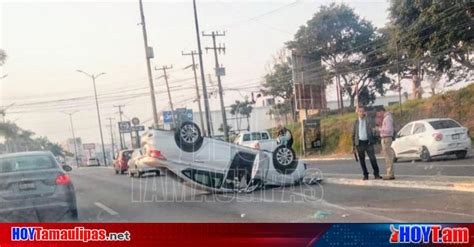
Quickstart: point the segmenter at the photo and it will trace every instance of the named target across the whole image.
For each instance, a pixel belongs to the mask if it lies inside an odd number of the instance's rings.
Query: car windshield
[[[0,158],[0,173],[27,171],[35,170],[48,169],[56,167],[55,160],[51,157],[47,155],[30,155],[26,156],[22,156],[5,158]]]
[[[429,122],[432,127],[436,130],[443,129],[456,128],[461,127],[459,124],[452,120],[439,120],[435,121],[431,121]]]

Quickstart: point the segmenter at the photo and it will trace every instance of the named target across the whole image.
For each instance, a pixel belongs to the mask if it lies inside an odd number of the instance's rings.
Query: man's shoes
[[[374,178],[376,180],[384,179],[379,175],[375,175]]]
[[[368,176],[364,176],[362,180],[368,180],[369,179]]]
[[[384,175],[383,180],[393,180],[396,178],[393,176],[385,176]]]

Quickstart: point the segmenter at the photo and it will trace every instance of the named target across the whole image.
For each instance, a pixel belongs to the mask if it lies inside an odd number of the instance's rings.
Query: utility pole
[[[225,47],[221,45],[220,44],[218,48],[216,45],[216,37],[221,36],[225,36],[225,32],[221,33],[217,32],[219,31],[214,32],[214,31],[210,33],[212,34],[207,34],[203,33],[203,37],[209,36],[207,37],[212,37],[213,43],[213,47],[205,47],[206,51],[210,50],[208,49],[214,50],[215,64],[215,70],[218,81],[218,87],[219,91],[220,103],[221,110],[223,123],[224,137],[225,141],[229,141],[229,137],[227,121],[226,114],[223,97],[223,90],[221,80],[222,69],[219,64],[218,58],[218,54],[217,53],[225,52]]]
[[[156,68],[155,66],[155,70],[162,70],[164,74],[164,77],[167,89],[168,99],[169,97],[169,102],[171,110],[172,119],[174,127],[177,128],[175,115],[174,113],[174,109],[172,101],[171,93],[170,92],[170,88],[169,86],[167,72],[165,72],[169,69],[172,69],[173,67],[172,65],[168,66],[163,65],[162,68]]]
[[[191,51],[190,53],[186,53],[182,52],[182,55],[185,56],[191,56],[192,58],[192,66],[194,75],[196,91],[196,95],[198,103],[199,114],[200,116],[201,128],[203,129],[203,133],[206,133],[205,128],[205,124],[203,118],[201,103],[201,98],[200,96],[198,82],[196,70],[197,70],[197,65],[196,65],[194,56],[199,54],[195,51]]]
[[[214,132],[214,128],[212,118],[212,111],[210,111],[209,118],[210,125],[211,131],[208,131],[212,133],[213,136]],[[208,74],[208,76],[209,84],[211,85],[213,84],[211,74]]]
[[[121,123],[123,120],[122,121],[122,116],[123,112],[122,111],[122,107],[125,107],[125,105],[115,105],[112,107],[117,107],[119,111],[118,110],[119,115],[119,119]],[[122,151],[125,147],[124,146],[124,138],[122,134],[122,132],[121,134],[119,130],[120,147]]]
[[[106,74],[105,73],[101,73],[94,75],[93,73],[92,75],[85,72],[81,70],[78,70],[76,71],[82,73],[91,78],[93,82],[95,98],[97,113],[99,126],[101,142],[102,150],[104,161],[104,165],[107,166],[107,161],[105,152],[105,148],[103,139],[103,135],[101,121],[99,107],[97,96],[97,92],[96,87],[95,80],[102,75]]]
[[[109,125],[111,138],[112,152],[112,158],[116,158],[113,156],[115,156],[114,143],[113,131],[113,127],[112,120],[114,120],[114,118],[110,117],[106,119],[110,120],[109,121]]]
[[[76,162],[76,167],[79,167],[79,163],[78,158],[76,139],[74,129],[72,117],[72,115],[78,112],[79,111],[75,111],[73,112],[61,112],[68,115],[69,115],[70,123],[72,134],[74,145],[75,158]]]
[[[195,26],[197,42],[199,59],[199,63],[201,66],[200,73],[201,71],[201,80],[203,91],[204,103],[206,119],[207,126],[208,136],[211,137],[211,124],[210,109],[208,95],[206,83],[205,81],[204,66],[202,55],[199,26],[198,19],[197,9],[196,4],[196,0],[193,0],[194,17],[195,21]]]
[[[156,105],[155,93],[152,74],[151,65],[150,59],[154,57],[152,47],[149,47],[148,44],[146,26],[144,13],[142,0],[139,0],[140,13],[141,19],[142,33],[143,31],[144,47],[146,56],[147,72],[149,83],[150,90],[150,94],[152,106],[152,110],[154,122],[154,128],[158,127],[158,115]]]
[[[398,86],[399,104],[400,110],[400,114],[402,114],[402,105],[401,88],[401,78],[399,66],[399,43],[397,39],[396,44],[396,50],[397,68],[397,74]]]

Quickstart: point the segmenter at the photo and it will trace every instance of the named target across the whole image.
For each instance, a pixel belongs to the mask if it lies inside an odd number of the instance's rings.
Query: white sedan
[[[275,185],[279,186],[300,183],[306,175],[306,166],[302,161],[297,159],[293,150],[285,146],[279,146],[272,152],[250,148],[202,136],[199,127],[191,122],[185,122],[175,132],[162,130],[149,130],[142,135],[141,144],[145,156],[141,161],[148,165],[167,169],[177,176],[179,181],[192,185],[197,188],[210,191],[227,192],[243,191],[250,192],[265,185]]]
[[[446,155],[456,155],[457,158],[465,158],[468,152],[471,148],[471,140],[469,136],[468,129],[462,126],[457,122],[448,118],[438,118],[436,119],[427,119],[410,122],[399,131],[395,140],[391,146],[395,155],[395,160],[402,158],[417,158],[423,161],[430,161],[432,157]]]

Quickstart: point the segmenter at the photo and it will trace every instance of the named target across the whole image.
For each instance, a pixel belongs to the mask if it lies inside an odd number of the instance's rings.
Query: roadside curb
[[[353,157],[323,157],[319,158],[318,157],[314,158],[304,158],[300,160],[307,161],[347,161],[354,160],[355,162],[355,158]],[[376,156],[377,161],[378,160],[380,160],[384,159],[384,158],[380,156]],[[367,157],[366,159],[368,159]]]
[[[363,186],[370,186],[396,188],[419,189],[438,190],[442,191],[446,191],[467,192],[474,193],[474,183],[464,182],[447,182],[425,181],[417,181],[395,180],[386,181],[384,180],[372,180],[364,181],[360,179],[338,178],[324,178],[323,183],[332,184],[344,185]]]

